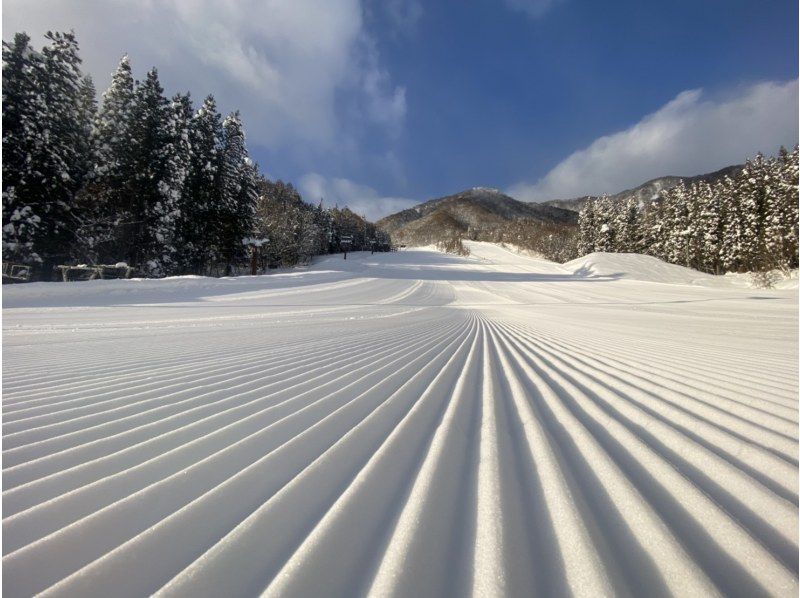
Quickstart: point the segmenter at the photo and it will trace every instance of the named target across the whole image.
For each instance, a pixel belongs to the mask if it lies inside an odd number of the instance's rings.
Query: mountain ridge
[[[633,197],[641,201],[651,201],[657,199],[661,191],[668,189],[676,185],[682,180],[688,185],[699,182],[713,183],[727,176],[733,176],[745,167],[742,165],[731,165],[712,172],[691,176],[683,176],[667,175],[649,180],[636,187],[625,190],[607,197],[615,201],[623,201]],[[578,212],[588,199],[595,196],[583,196],[578,198],[549,200],[537,203]]]
[[[431,199],[406,209],[384,217],[377,221],[376,225],[389,234],[396,243],[426,244],[434,243],[451,236],[478,238],[488,232],[499,230],[515,220],[525,219],[534,221],[540,224],[571,227],[576,225],[578,213],[590,196],[534,202],[519,201],[495,188],[485,187],[475,187],[452,194]],[[632,197],[644,202],[656,200],[661,192],[676,185],[682,180],[688,185],[699,182],[713,183],[727,176],[735,176],[745,165],[731,165],[712,172],[686,177],[670,175],[654,178],[640,185],[609,196],[612,201],[625,201]]]
[[[559,207],[519,201],[493,188],[475,187],[454,194],[432,199],[378,220],[376,225],[391,235],[395,242],[422,244],[436,242],[450,235],[463,236],[476,231],[486,231],[502,227],[515,220],[530,219],[546,224],[576,225],[577,213]]]

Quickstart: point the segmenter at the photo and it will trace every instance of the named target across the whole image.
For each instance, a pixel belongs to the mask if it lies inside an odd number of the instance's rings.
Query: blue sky
[[[50,0],[5,0],[3,38],[22,28],[35,35],[49,28],[77,30],[86,68],[104,89],[120,55],[128,51],[138,77],[155,64],[168,91],[191,90],[196,100],[213,91],[224,110],[242,109],[252,153],[267,175],[296,183],[308,200],[347,204],[373,218],[423,200],[479,185],[500,188],[523,200],[534,200],[618,191],[664,174],[693,175],[740,161],[757,151],[774,152],[779,145],[797,143],[797,2],[780,0],[626,1],[550,0],[487,0],[422,2],[418,0],[246,0],[224,3],[207,0]]]

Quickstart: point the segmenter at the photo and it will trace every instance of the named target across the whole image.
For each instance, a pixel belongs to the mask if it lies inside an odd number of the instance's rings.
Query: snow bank
[[[591,277],[608,277],[667,284],[701,285],[706,286],[721,286],[729,284],[724,277],[715,276],[681,266],[667,263],[655,257],[640,254],[626,253],[613,253],[595,252],[564,264],[565,268],[578,276]]]
[[[798,281],[798,270],[794,270],[786,274],[782,274],[782,278],[775,284],[775,288],[783,290],[795,290],[799,288]]]
[[[798,289],[798,270],[793,270],[788,272],[784,272],[776,269],[761,275],[756,275],[753,273],[729,273],[725,275],[725,279],[731,282],[733,285],[746,288],[756,288],[760,289],[769,288],[781,290],[794,290]],[[765,287],[765,281],[769,284]]]
[[[640,254],[595,252],[563,264],[564,268],[576,275],[586,277],[602,277],[624,279],[646,282],[728,288],[733,287],[752,289],[764,289],[763,285],[759,284],[753,273],[731,273],[721,276],[716,276],[674,264],[670,264],[654,257]],[[767,273],[771,283],[769,288],[779,290],[798,290],[798,271],[794,270],[788,273],[775,270]]]

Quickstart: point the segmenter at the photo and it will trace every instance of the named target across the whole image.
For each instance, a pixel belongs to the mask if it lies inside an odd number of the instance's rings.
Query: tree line
[[[612,201],[608,197],[590,198],[580,212],[578,250],[580,255],[598,251],[644,253],[668,262],[715,274],[730,272],[762,272],[774,269],[788,270],[798,267],[798,147],[791,152],[782,147],[777,157],[765,157],[760,153],[747,161],[743,169],[732,177],[728,176],[712,184],[700,181],[687,186],[683,182],[662,192],[657,200],[643,203],[634,198],[624,201]]]
[[[339,252],[346,248],[350,250],[387,250],[390,244],[389,235],[348,208],[324,208],[321,200],[316,206],[305,202],[298,191],[291,185],[278,180],[274,182],[260,178],[258,185],[258,197],[255,210],[254,234],[259,238],[270,239],[263,247],[261,258],[268,264],[294,265],[316,255]],[[347,245],[342,242],[343,238],[351,240]]]
[[[491,241],[511,244],[520,249],[531,251],[549,260],[561,263],[569,261],[578,257],[578,237],[577,228],[574,224],[564,223],[551,223],[529,218],[524,218],[511,221],[488,237]]]
[[[341,236],[351,235],[353,249],[369,248],[378,235],[374,226],[349,210],[308,205],[291,185],[265,180],[248,154],[242,120],[238,111],[222,117],[211,94],[195,109],[189,93],[166,97],[155,67],[140,82],[134,79],[128,56],[123,56],[99,105],[92,79],[81,72],[78,44],[74,33],[48,32],[44,48],[34,49],[27,34],[20,32],[2,46],[3,110],[3,256],[6,261],[36,265],[42,279],[48,279],[57,263],[129,263],[145,276],[184,274],[232,274],[258,246],[262,263],[290,265],[314,255],[339,250]]]

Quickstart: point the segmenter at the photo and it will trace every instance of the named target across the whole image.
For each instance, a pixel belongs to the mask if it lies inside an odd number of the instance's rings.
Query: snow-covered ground
[[[638,256],[593,256],[562,266],[486,244],[471,242],[467,259],[427,250],[321,258],[305,271],[232,279],[179,278],[154,281],[104,281],[21,285],[3,288],[3,595],[138,596],[150,594],[193,596],[512,595],[796,595],[798,590],[798,290],[754,290]]]

